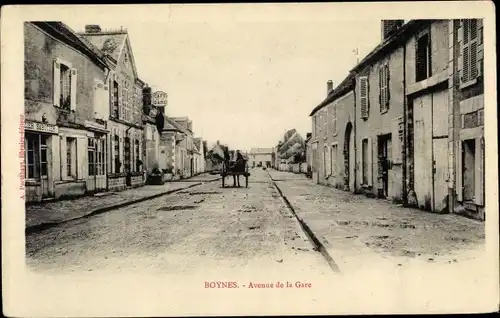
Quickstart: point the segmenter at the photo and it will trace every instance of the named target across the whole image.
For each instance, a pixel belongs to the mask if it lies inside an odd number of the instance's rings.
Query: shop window
[[[27,179],[35,179],[41,177],[46,177],[48,173],[47,161],[47,142],[48,136],[44,135],[36,134],[26,133],[25,138],[25,162],[26,168],[25,175]]]

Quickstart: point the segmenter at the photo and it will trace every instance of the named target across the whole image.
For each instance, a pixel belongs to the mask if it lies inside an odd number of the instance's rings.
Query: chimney
[[[332,80],[328,80],[327,83],[327,95],[331,93],[330,92],[333,90],[333,82]]]
[[[100,33],[101,31],[101,27],[98,25],[86,25],[85,28],[85,33]]]
[[[381,40],[383,41],[387,38],[389,37],[398,29],[404,24],[404,20],[381,20]]]

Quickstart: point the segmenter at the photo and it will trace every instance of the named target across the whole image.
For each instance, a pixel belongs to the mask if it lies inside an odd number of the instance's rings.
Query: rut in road
[[[279,187],[273,179],[269,173],[268,174],[269,178],[274,187],[279,194],[279,196],[284,200],[285,204],[294,217],[298,222],[300,224],[301,228],[308,238],[313,246],[314,246],[314,250],[320,252],[332,270],[337,273],[340,273],[340,268],[314,233],[304,221],[299,217],[295,211],[294,207],[292,205],[284,195]]]

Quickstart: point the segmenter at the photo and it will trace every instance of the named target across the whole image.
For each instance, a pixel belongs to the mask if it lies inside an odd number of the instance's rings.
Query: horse
[[[247,161],[239,154],[237,157],[236,161],[230,161],[230,158],[229,153],[225,153],[224,164],[226,173],[221,177],[225,178],[225,176],[229,171],[233,176],[233,187],[240,187],[240,174],[244,174],[246,169],[246,163]]]

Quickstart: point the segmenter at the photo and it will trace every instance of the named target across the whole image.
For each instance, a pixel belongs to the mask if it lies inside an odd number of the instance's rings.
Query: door
[[[444,90],[442,91],[433,93],[432,98],[432,118],[433,126],[432,141],[433,165],[432,169],[433,177],[433,212],[443,212],[447,209],[448,205],[448,149],[448,92]]]
[[[392,190],[391,186],[393,179],[391,166],[392,158],[392,148],[391,135],[379,136],[379,153],[378,158],[380,186],[381,194],[382,198],[388,198],[392,196]]]
[[[414,151],[413,155],[414,161],[414,189],[417,199],[418,206],[424,209],[431,210],[433,200],[432,165],[433,161],[432,156],[432,95],[425,95],[414,99],[413,104],[414,138]]]
[[[87,191],[91,192],[95,192],[102,191],[106,190],[106,177],[105,150],[106,150],[104,138],[88,138],[88,144],[87,148],[88,158],[88,170],[87,187]]]
[[[25,133],[25,162],[26,164],[25,179],[33,179],[39,181],[39,188],[35,191],[40,195],[42,199],[50,197],[48,174],[48,144],[49,136],[41,134],[31,133]]]
[[[440,139],[434,139],[433,142],[434,166],[433,168],[434,180],[434,206],[433,211],[438,212],[442,212],[447,208],[448,204],[447,200],[448,196],[447,176],[448,170],[447,164],[448,156],[447,139],[442,138]]]

